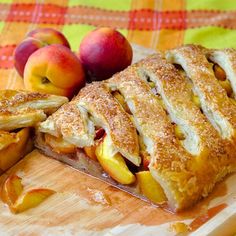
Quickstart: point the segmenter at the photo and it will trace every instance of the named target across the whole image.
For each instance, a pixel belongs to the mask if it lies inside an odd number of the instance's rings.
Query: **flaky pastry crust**
[[[50,114],[55,111],[59,107],[69,100],[65,97],[53,95],[43,94],[42,93],[16,90],[0,90],[0,130],[12,130],[24,127],[28,127],[36,125],[39,122],[45,120],[47,116],[46,114]]]
[[[214,74],[212,67],[214,61],[224,69],[228,79],[231,83],[235,95],[234,85],[235,81],[235,66],[233,60],[236,56],[235,50],[209,50],[200,46],[188,45],[163,53],[159,52],[129,67],[125,70],[115,75],[110,79],[102,82],[95,82],[86,86],[79,93],[69,104],[65,105],[40,125],[39,130],[43,133],[50,133],[56,136],[63,136],[69,143],[68,135],[63,132],[59,121],[63,120],[67,123],[66,119],[70,120],[72,125],[68,125],[68,133],[73,131],[80,147],[86,146],[83,141],[84,135],[90,135],[90,145],[93,144],[95,126],[103,127],[111,140],[111,148],[120,153],[136,165],[140,164],[138,136],[146,146],[146,150],[151,158],[149,169],[152,175],[161,186],[167,196],[169,205],[173,210],[178,211],[191,206],[201,198],[208,196],[215,184],[227,174],[236,170],[236,143],[235,139],[236,117],[236,106],[233,98],[228,96],[226,92],[220,85]],[[131,115],[126,111],[113,96],[114,91],[120,92],[129,108]],[[175,124],[179,126],[184,133],[185,139],[179,140],[174,130]],[[193,100],[194,95],[200,99],[200,107]],[[68,105],[70,109],[70,118],[66,118]],[[155,93],[150,85],[150,81],[155,84]],[[176,64],[182,65],[182,69],[176,66]],[[76,125],[80,126],[78,130],[74,129]],[[219,63],[224,59],[225,63]]]

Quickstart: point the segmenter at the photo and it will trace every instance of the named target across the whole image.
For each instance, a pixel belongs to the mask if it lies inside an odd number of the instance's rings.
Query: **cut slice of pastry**
[[[0,90],[0,168],[1,172],[5,171],[12,166],[21,158],[26,154],[32,150],[33,144],[30,127],[34,127],[40,122],[46,119],[48,115],[55,111],[62,105],[68,101],[68,99],[64,97],[44,94],[33,92],[10,90]]]
[[[62,105],[68,101],[68,99],[64,97],[60,96],[44,94],[35,92],[22,91],[8,90],[0,90],[0,130],[12,130],[24,127],[34,126],[36,123],[46,119],[47,115],[52,113]]]
[[[236,170],[236,142],[235,138],[236,116],[234,69],[233,59],[236,55],[236,50],[209,50],[199,46],[187,45],[164,53],[159,52],[129,67],[106,81],[92,83],[83,88],[71,102],[63,106],[39,126],[36,142],[37,147],[46,154],[69,164],[78,169],[112,184],[143,199],[148,199],[156,204],[167,206],[175,212],[191,206],[211,192],[215,184],[228,174]],[[223,86],[221,81],[226,81]]]

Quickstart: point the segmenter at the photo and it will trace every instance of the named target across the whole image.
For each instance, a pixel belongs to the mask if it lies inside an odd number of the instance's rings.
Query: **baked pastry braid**
[[[139,156],[138,135],[137,137],[136,129],[129,116],[122,108],[119,104],[113,97],[110,93],[107,87],[102,83],[97,82],[87,86],[83,89],[75,99],[77,101],[77,105],[84,107],[91,116],[95,125],[97,125],[105,129],[106,133],[110,139],[111,143],[110,150],[114,149],[114,152],[119,152],[134,164],[138,166],[142,160]]]
[[[230,101],[230,99],[227,95],[226,91],[222,88],[217,79],[215,78],[212,66],[208,61],[206,57],[207,49],[200,46],[192,45],[187,45],[182,47],[171,50],[167,52],[167,58],[169,62],[179,64],[182,66],[188,78],[192,81],[195,93],[198,95],[201,103],[201,107],[204,113],[218,131],[223,138],[231,139],[235,139],[236,131],[236,105]]]
[[[78,147],[81,147],[93,145],[95,132],[94,129],[94,125],[88,117],[88,112],[81,107],[77,105],[76,101],[72,101],[66,104],[58,109],[58,111],[49,116],[47,120],[43,123],[41,123],[40,128],[40,132],[48,133],[56,137],[62,136],[65,141],[75,145]]]
[[[233,93],[233,97],[236,98],[236,50],[232,48],[227,48],[229,49],[217,50],[208,50],[206,55],[212,62],[216,63],[225,71],[227,78],[230,82],[232,87]]]
[[[124,97],[134,117],[135,124],[147,147],[147,149],[152,158],[149,167],[153,176],[162,186],[166,194],[172,209],[178,209],[188,205],[192,205],[196,200],[202,196],[206,196],[213,186],[215,182],[222,177],[219,173],[221,166],[229,154],[233,159],[233,153],[224,150],[225,142],[222,142],[218,134],[202,113],[199,108],[191,99],[192,93],[188,83],[178,72],[173,65],[167,63],[161,54],[155,54],[127,70],[116,75],[107,81],[110,87],[120,91]],[[170,116],[169,118],[146,82],[147,77],[155,83],[160,94],[163,100],[167,111]],[[176,137],[171,122],[180,125],[185,134],[186,138],[183,142],[183,147]],[[224,164],[231,164],[227,160]],[[229,142],[228,146],[233,146]],[[208,162],[207,167],[204,162]],[[143,82],[138,74],[140,74]]]
[[[49,133],[56,136],[62,136],[65,140],[80,147],[88,146],[93,144],[95,135],[95,131],[94,126],[97,125],[104,128],[110,140],[110,150],[114,153],[119,152],[134,164],[138,166],[141,161],[139,154],[138,138],[135,127],[131,121],[129,116],[112,96],[109,92],[108,88],[102,83],[92,83],[94,84],[87,85],[71,103],[67,104],[41,124],[39,129],[40,131]],[[72,112],[68,120],[67,112],[68,106]],[[60,134],[56,133],[55,135],[55,130],[60,131]],[[72,123],[70,120],[75,119]]]
[[[201,198],[208,196],[215,184],[227,174],[236,170],[236,144],[234,136],[236,121],[236,107],[218,81],[212,69],[212,65],[207,59],[213,52],[202,47],[190,45],[169,51],[166,55],[159,52],[129,67],[106,81],[92,83],[83,88],[79,93],[70,103],[63,106],[39,126],[40,136],[49,134],[57,137],[61,137],[69,143],[85,149],[87,144],[91,146],[96,145],[95,134],[96,127],[102,127],[105,131],[109,141],[109,151],[114,154],[119,153],[138,167],[134,168],[127,164],[133,172],[143,170],[144,160],[141,161],[143,147],[150,157],[148,168],[152,176],[164,191],[169,207],[175,212],[191,206]],[[176,132],[176,126],[183,132],[183,138],[179,138]],[[180,63],[185,73],[169,62]],[[66,110],[70,107],[70,112],[68,118]],[[155,84],[155,89],[152,88],[151,83]],[[194,101],[199,97],[200,103]],[[86,136],[89,142],[84,142]],[[60,121],[64,121],[63,126]]]
[[[0,90],[0,173],[2,173],[11,167],[27,154],[33,149],[33,141],[31,138],[32,131],[31,127],[35,127],[40,122],[46,119],[48,115],[55,111],[62,105],[68,101],[68,99],[64,97],[33,92],[16,90]]]

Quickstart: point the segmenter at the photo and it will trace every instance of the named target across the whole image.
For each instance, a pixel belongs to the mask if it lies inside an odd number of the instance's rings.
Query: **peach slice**
[[[12,166],[25,155],[26,152],[25,147],[27,144],[28,140],[30,136],[30,128],[23,128],[25,129],[21,129],[16,135],[16,142],[11,144],[7,147],[1,150],[0,151],[0,169],[2,169],[4,171],[11,167]]]
[[[224,80],[224,81],[219,80],[220,85],[224,88],[228,96],[230,97],[233,92],[230,82],[228,80]]]
[[[14,174],[7,178],[3,184],[1,191],[1,197],[3,202],[5,202],[13,213],[19,213],[24,211],[30,208],[34,207],[38,205],[42,202],[48,197],[55,193],[55,191],[49,189],[41,188],[37,189],[33,189],[25,193],[21,193],[23,192],[23,186],[21,182],[22,180],[21,178]]]
[[[14,204],[9,206],[12,213],[20,213],[29,209],[37,206],[50,196],[56,192],[54,191],[49,189],[41,188],[39,189],[33,189],[25,193],[20,195],[18,199],[16,200]]]
[[[176,137],[180,140],[184,140],[185,138],[185,136],[181,129],[182,128],[178,125],[175,125],[175,133]]]
[[[149,170],[148,165],[149,167],[150,161],[150,156],[146,150],[142,150],[141,152],[140,150],[140,155],[142,158],[142,164],[143,170]]]
[[[147,151],[146,145],[144,143],[143,138],[142,140],[141,136],[139,136],[139,140],[140,152],[140,156],[142,160],[142,170],[149,170],[148,165],[149,167],[150,160],[150,156],[148,152]]]
[[[219,65],[215,64],[213,67],[213,68],[215,75],[215,76],[218,80],[222,81],[226,80],[226,73],[225,72]]]
[[[232,104],[233,103],[236,107],[236,100],[231,98],[229,98]]]
[[[98,146],[95,145],[91,145],[93,146],[88,146],[84,147],[84,151],[87,156],[92,159],[96,161],[97,161],[96,152],[95,154],[96,150],[96,147]]]
[[[14,204],[18,197],[19,197],[23,190],[23,186],[21,182],[22,179],[16,175],[14,174],[10,176],[5,180],[5,181],[2,187],[1,194],[2,201],[8,204],[9,206]]]
[[[167,199],[163,190],[161,186],[155,180],[152,176],[150,172],[151,171],[142,171],[137,173],[136,174],[136,175],[139,187],[140,190],[143,195],[153,202],[159,204],[161,204],[167,201]]]
[[[103,137],[104,139],[105,134],[106,134],[104,129],[102,128],[100,128],[96,130],[95,136],[94,141],[95,139],[95,144],[91,146],[85,146],[84,149],[85,154],[90,158],[96,161],[97,161],[96,152],[95,154],[98,142],[100,142]]]
[[[122,155],[118,153],[114,154],[111,151],[112,149],[110,145],[109,146],[109,141],[108,136],[105,136],[102,142],[99,143],[97,147],[95,152],[98,160],[101,165],[103,168],[113,179],[122,184],[130,184],[134,182],[136,178],[133,174],[128,168]]]
[[[152,81],[148,81],[149,86],[153,89],[154,88],[156,87],[155,83]]]
[[[75,146],[75,145],[69,143],[62,139],[64,138],[60,137],[56,137],[49,134],[45,134],[45,142],[52,147],[52,148],[55,152],[62,153],[71,153],[75,152],[76,147]]]
[[[9,146],[10,144],[15,143],[17,142],[19,138],[17,137],[16,133],[13,132],[11,133],[7,131],[0,130],[0,150],[1,150]]]
[[[192,101],[194,102],[197,107],[201,108],[201,105],[199,97],[195,95],[192,96]]]
[[[131,114],[131,112],[126,102],[125,101],[124,97],[118,92],[116,90],[113,94],[113,95],[117,100],[123,108],[127,113]]]

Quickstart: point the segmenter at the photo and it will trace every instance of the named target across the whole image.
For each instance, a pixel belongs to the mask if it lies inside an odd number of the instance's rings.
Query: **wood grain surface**
[[[179,217],[163,210],[152,206],[144,202],[102,182],[77,171],[55,160],[46,157],[40,154],[36,150],[27,156],[5,174],[1,178],[1,183],[10,173],[15,173],[23,179],[26,189],[41,187],[45,187],[55,190],[57,193],[49,198],[39,206],[17,215],[10,213],[8,207],[1,202],[0,207],[1,216],[0,219],[0,231],[8,233],[21,233],[17,235],[24,235],[28,234],[32,235],[40,235],[40,231],[59,226],[65,227],[78,233],[82,230],[87,231],[102,231],[105,229],[111,228],[117,225],[122,225],[138,223],[148,226],[162,224],[173,220],[177,220]]]
[[[9,210],[7,206],[0,202],[0,235],[99,235],[114,235],[112,234],[106,234],[119,225],[120,228],[128,226],[133,228],[133,233],[140,227],[139,233],[143,231],[142,235],[153,235],[147,234],[151,228],[155,233],[158,230],[166,231],[170,235],[174,235],[170,230],[169,222],[191,219],[205,211],[213,199],[224,196],[228,193],[224,182],[218,185],[212,195],[192,209],[181,214],[175,215],[162,209],[155,207],[92,177],[86,175],[62,163],[44,156],[35,150],[28,155],[1,177],[0,181],[3,182],[7,175],[15,173],[22,178],[26,189],[44,187],[52,189],[57,192],[40,205],[17,215],[13,215]]]

